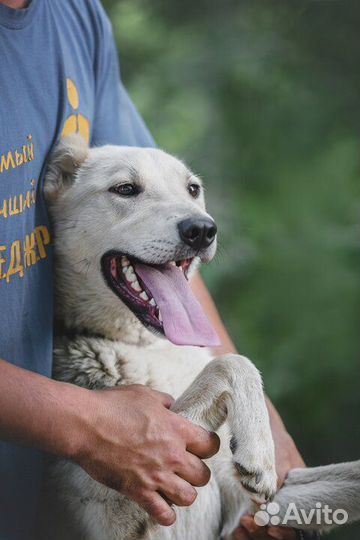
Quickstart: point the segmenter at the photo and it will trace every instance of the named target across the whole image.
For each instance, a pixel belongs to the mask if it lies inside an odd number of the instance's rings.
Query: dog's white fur
[[[322,514],[321,520],[317,522],[317,515],[312,511],[320,504],[320,508],[327,506],[333,511],[340,509],[345,510],[348,515],[348,523],[360,520],[360,460],[355,462],[341,463],[304,469],[293,469],[289,474],[283,487],[276,495],[274,501],[278,503],[280,507],[279,516],[282,522],[290,503],[295,503],[297,509],[305,511],[308,516],[312,516],[308,523],[303,522],[300,528],[306,530],[316,529],[323,531],[327,531],[335,527],[337,523],[331,522],[331,518],[326,520]],[[287,525],[299,529],[299,523],[295,520],[287,520]]]
[[[213,360],[206,349],[176,346],[147,330],[105,283],[100,267],[100,259],[105,252],[114,249],[154,264],[193,256],[192,250],[181,242],[177,227],[179,221],[187,217],[207,217],[203,193],[196,199],[191,198],[186,188],[189,179],[195,177],[183,163],[160,150],[109,146],[89,149],[76,136],[60,143],[53,155],[46,178],[45,191],[54,227],[56,264],[56,306],[57,332],[54,353],[54,374],[56,378],[90,388],[99,388],[138,383],[172,394],[177,399],[174,410],[209,430],[217,430],[222,440],[220,452],[208,462],[213,474],[210,483],[199,491],[198,499],[190,508],[177,508],[177,523],[169,528],[155,527],[143,510],[120,494],[99,484],[74,463],[59,461],[52,466],[50,477],[52,538],[64,540],[124,540],[146,536],[160,540],[208,540],[230,536],[241,514],[253,508],[249,490],[262,498],[274,495],[276,486],[274,449],[260,375],[252,363],[242,356],[230,355]],[[109,192],[111,185],[136,181],[142,188],[141,196],[126,200]],[[295,498],[291,480],[299,474],[300,484],[303,472],[295,473],[278,496],[282,505],[288,494]],[[215,255],[216,242],[198,254],[201,260],[208,261]]]

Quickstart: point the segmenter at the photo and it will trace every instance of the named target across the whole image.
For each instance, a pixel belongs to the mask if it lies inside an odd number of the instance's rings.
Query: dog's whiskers
[[[74,266],[83,265],[84,265],[85,269],[85,273],[88,273],[90,266],[91,263],[90,263],[89,259],[85,258],[78,261],[74,262]]]

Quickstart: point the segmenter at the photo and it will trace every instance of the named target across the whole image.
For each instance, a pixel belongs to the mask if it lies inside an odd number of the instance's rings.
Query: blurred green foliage
[[[104,2],[112,21],[119,51],[123,79],[159,146],[184,158],[206,181],[209,208],[219,224],[220,244],[218,257],[203,273],[239,350],[253,359],[263,373],[267,392],[276,404],[309,465],[360,458],[359,340],[358,177],[358,127],[360,2],[356,1],[224,0],[181,0],[108,0]],[[354,526],[333,532],[332,538],[352,540],[359,537],[360,527]]]

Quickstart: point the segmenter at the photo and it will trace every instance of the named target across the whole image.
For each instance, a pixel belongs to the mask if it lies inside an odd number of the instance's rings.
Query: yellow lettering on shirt
[[[48,257],[47,248],[51,242],[51,238],[47,226],[43,225],[39,225],[30,234],[26,234],[24,240],[17,239],[12,242],[9,246],[5,245],[0,245],[0,287],[3,282],[9,283],[17,277],[23,278],[27,269],[35,265],[40,261]]]

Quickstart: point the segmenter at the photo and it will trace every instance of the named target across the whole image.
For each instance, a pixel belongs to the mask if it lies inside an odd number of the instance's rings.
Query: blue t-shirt
[[[117,56],[110,24],[98,0],[33,0],[26,10],[13,10],[0,4],[0,358],[50,377],[52,365],[52,252],[48,218],[42,192],[43,176],[47,155],[62,135],[79,132],[93,145],[109,143],[126,145],[153,146],[153,140],[130,100],[120,81]],[[40,452],[0,441],[0,540],[26,540],[30,538],[36,512],[41,479],[42,456]]]

